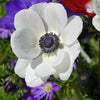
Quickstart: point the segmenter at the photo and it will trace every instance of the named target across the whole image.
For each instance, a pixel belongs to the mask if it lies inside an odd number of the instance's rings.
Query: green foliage
[[[6,2],[11,0],[0,0],[0,20],[4,15],[5,17],[6,13],[4,9],[5,3]]]
[[[10,75],[12,74],[8,69],[8,67],[7,66],[3,64],[4,65],[0,65],[0,80],[1,82],[5,79]]]

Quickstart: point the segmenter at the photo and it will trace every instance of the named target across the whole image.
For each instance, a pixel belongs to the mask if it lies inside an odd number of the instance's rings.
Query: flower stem
[[[57,100],[61,100],[57,97],[59,96],[55,93],[57,92],[54,92],[55,96],[56,96]]]
[[[86,53],[83,49],[81,49],[81,53],[85,60],[89,63],[91,63],[91,59]]]

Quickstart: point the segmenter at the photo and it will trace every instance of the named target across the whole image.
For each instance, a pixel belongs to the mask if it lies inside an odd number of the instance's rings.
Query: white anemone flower
[[[92,7],[94,11],[96,14],[93,19],[92,22],[95,28],[99,31],[100,31],[100,0],[92,0],[91,5],[92,3]]]
[[[22,10],[15,15],[14,26],[15,24],[16,31],[12,34],[11,39],[11,46],[13,51],[18,58],[19,58],[15,67],[15,73],[22,78],[25,78],[25,80],[28,86],[32,86],[33,87],[38,86],[42,84],[48,79],[50,75],[54,75],[56,78],[60,78],[62,80],[67,80],[71,74],[73,68],[73,64],[76,58],[80,52],[80,45],[77,39],[80,34],[82,30],[83,23],[81,18],[78,16],[73,16],[68,19],[67,16],[66,11],[62,5],[61,4],[53,3],[40,3],[30,7],[29,9]]]

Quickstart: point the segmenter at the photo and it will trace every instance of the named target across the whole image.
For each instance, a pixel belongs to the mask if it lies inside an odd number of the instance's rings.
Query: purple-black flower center
[[[57,35],[52,33],[51,31],[51,33],[47,33],[42,36],[39,41],[39,43],[40,47],[44,53],[50,53],[54,51],[58,48],[59,44],[59,39]]]
[[[46,48],[50,48],[54,43],[54,41],[52,37],[49,37],[44,40],[44,44]]]

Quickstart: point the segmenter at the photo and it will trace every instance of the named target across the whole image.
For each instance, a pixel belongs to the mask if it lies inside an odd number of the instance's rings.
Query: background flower
[[[14,17],[16,13],[23,9],[26,9],[30,7],[31,5],[36,4],[42,2],[49,2],[52,0],[14,0],[10,1],[5,4],[5,8],[7,15],[5,16],[1,19],[0,20],[0,38],[2,38],[3,39],[9,37],[7,36],[11,36],[11,31],[12,33],[15,29],[14,24]]]
[[[16,85],[12,83],[10,78],[6,78],[8,79],[4,80],[3,84],[3,88],[6,93],[10,93],[10,91],[13,96],[17,91],[18,89]]]
[[[96,14],[93,18],[92,22],[95,28],[99,31],[100,31],[100,5],[99,7],[100,3],[100,0],[92,0],[91,5],[92,3],[92,7],[94,11]]]
[[[40,100],[45,97],[45,100],[52,100],[52,97],[54,93],[59,91],[60,89],[60,87],[56,85],[56,82],[46,82],[40,86],[34,88],[30,87],[28,87],[26,86],[27,91],[28,90],[23,98],[23,100]]]
[[[91,0],[61,0],[64,5],[68,8],[75,12],[76,12],[88,15],[93,17],[95,15],[92,10],[90,3]]]

